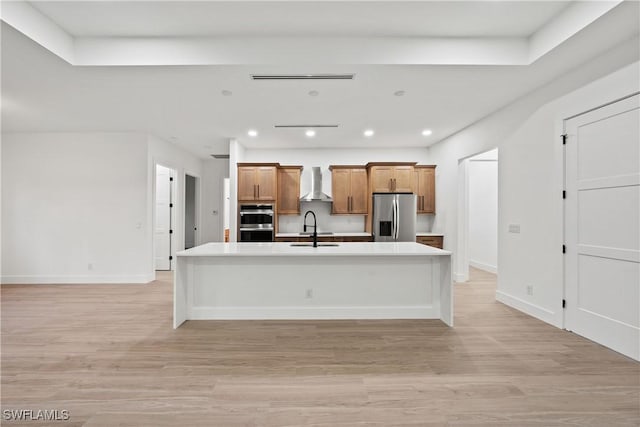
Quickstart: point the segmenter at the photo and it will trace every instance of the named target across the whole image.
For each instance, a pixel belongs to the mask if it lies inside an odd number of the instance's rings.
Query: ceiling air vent
[[[338,128],[340,124],[291,124],[289,125],[274,125],[274,128]]]
[[[211,154],[212,157],[216,159],[229,159],[229,154]]]
[[[254,80],[353,80],[356,74],[252,74],[251,77]]]

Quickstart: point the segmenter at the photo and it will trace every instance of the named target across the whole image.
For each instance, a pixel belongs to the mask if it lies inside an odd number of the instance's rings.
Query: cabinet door
[[[355,214],[368,214],[368,202],[367,179],[366,169],[362,168],[363,169],[351,169],[351,200],[350,213]]]
[[[300,195],[300,168],[280,168],[278,171],[278,196],[277,200],[278,210],[278,214],[300,214],[300,209],[299,197]]]
[[[276,200],[277,182],[276,175],[276,168],[273,166],[261,166],[256,168],[256,173],[257,195],[256,200],[265,201],[269,201]]]
[[[417,168],[417,186],[418,204],[417,208],[419,213],[435,213],[435,168]]]
[[[332,197],[333,201],[332,206],[332,213],[337,214],[345,214],[349,213],[349,201],[351,186],[351,169],[332,169]]]
[[[257,189],[255,180],[256,172],[256,167],[238,167],[238,200],[252,201],[256,199],[257,193]]]
[[[393,178],[394,178],[393,191],[396,192],[414,192],[414,184],[415,180],[414,167],[412,166],[395,166]]]
[[[394,177],[394,168],[391,166],[374,166],[370,168],[371,178],[371,190],[373,193],[378,192],[392,192],[392,180]]]

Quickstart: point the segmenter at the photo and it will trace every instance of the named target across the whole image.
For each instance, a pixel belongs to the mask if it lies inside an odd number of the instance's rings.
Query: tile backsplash
[[[279,232],[284,233],[294,233],[303,231],[303,223],[304,213],[309,210],[313,211],[317,218],[318,231],[345,232],[363,232],[365,226],[364,215],[331,215],[331,202],[312,201],[310,202],[301,202],[301,215],[279,215]],[[432,229],[434,215],[417,215],[416,231],[421,232],[430,232]],[[307,224],[313,224],[312,217],[309,215]]]

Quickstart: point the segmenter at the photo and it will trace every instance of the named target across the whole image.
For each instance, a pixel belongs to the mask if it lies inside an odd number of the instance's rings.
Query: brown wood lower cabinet
[[[443,248],[443,236],[417,236],[416,238],[416,242],[422,244],[434,247],[441,249]]]

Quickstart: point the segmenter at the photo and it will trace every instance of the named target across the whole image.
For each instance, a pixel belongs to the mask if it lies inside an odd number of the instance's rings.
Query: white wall
[[[369,162],[383,161],[398,162],[417,162],[421,164],[430,164],[427,150],[423,148],[371,149],[282,149],[260,150],[246,148],[244,155],[244,162],[277,162],[283,165],[303,165],[300,191],[302,196],[310,191],[312,167],[317,166],[322,168],[323,193],[332,195],[331,173],[328,168],[331,164],[342,165],[365,165]],[[318,231],[326,230],[337,232],[364,232],[364,215],[330,215],[331,203],[316,202],[302,202],[301,211],[312,210],[316,213],[318,220]],[[279,232],[297,232],[302,231],[303,215],[280,215],[279,220]],[[418,215],[417,230],[422,231],[430,231],[433,215]]]
[[[437,212],[434,227],[456,237],[445,239],[445,248],[453,250],[455,259],[457,250],[458,168],[460,160],[498,146],[500,150],[499,174],[498,264],[500,268],[497,297],[501,301],[557,326],[562,326],[563,262],[561,247],[563,238],[561,189],[563,180],[562,149],[559,136],[562,132],[562,119],[600,105],[639,90],[640,73],[638,65],[638,38],[634,38],[558,79],[488,117],[430,148],[430,154],[437,165]],[[509,224],[520,225],[521,233],[508,233]],[[454,269],[457,278],[462,277],[459,261],[456,257]],[[526,295],[526,286],[533,286],[533,295]]]
[[[464,159],[497,147],[538,109],[547,103],[638,60],[639,54],[637,47],[640,40],[636,37],[545,85],[498,111],[455,134],[429,147],[429,156],[432,162],[438,165],[436,172],[436,214],[432,230],[445,233],[444,248],[453,251],[454,277],[458,282],[465,279],[463,258],[457,256],[459,249],[463,244],[458,237],[459,173],[459,167]]]
[[[497,273],[498,207],[498,167],[497,150],[491,150],[490,152],[481,154],[466,160],[468,164],[468,242],[468,256],[470,265],[493,273]]]
[[[544,106],[534,114],[515,132],[501,144],[499,165],[500,187],[499,256],[500,274],[498,280],[497,299],[558,326],[562,326],[563,319],[561,303],[564,294],[563,259],[561,248],[563,241],[563,205],[561,194],[563,187],[563,152],[560,136],[563,132],[562,124],[564,119],[620,98],[640,90],[640,63],[635,63]],[[520,233],[509,233],[509,224],[520,225]],[[526,294],[527,286],[532,286],[533,295]]]
[[[184,244],[183,230],[184,172],[200,177],[202,172],[200,159],[158,138],[136,133],[23,133],[3,134],[2,181],[2,283],[145,283],[154,279],[153,238],[153,206],[155,190],[155,162],[160,163],[178,170],[177,195],[180,205],[176,214],[180,227],[176,228],[178,247]]]
[[[150,239],[147,211],[147,144],[145,135],[128,133],[27,133],[23,134],[3,134],[2,179],[2,283],[145,282],[151,280],[149,243]]]
[[[229,143],[229,167],[230,191],[231,196],[230,199],[229,213],[230,235],[229,242],[237,242],[237,211],[238,207],[237,202],[237,163],[245,162],[245,147],[233,138]]]
[[[201,214],[202,219],[201,230],[201,243],[214,242],[222,242],[224,239],[224,179],[229,176],[229,162],[225,159],[212,159],[203,161],[202,192],[203,196]]]

